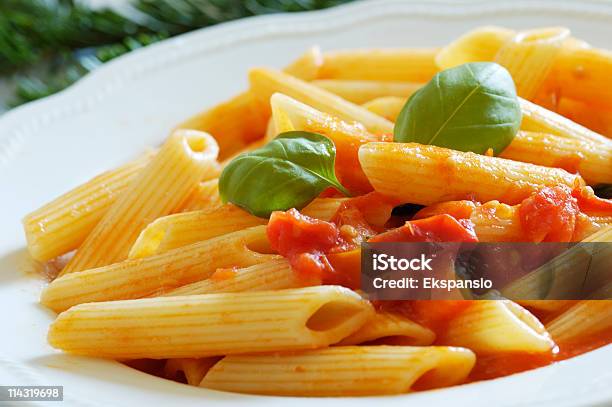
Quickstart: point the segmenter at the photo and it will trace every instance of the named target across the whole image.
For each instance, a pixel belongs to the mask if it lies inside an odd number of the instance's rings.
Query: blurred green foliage
[[[10,105],[17,105],[50,95],[66,87],[99,65],[125,53],[180,33],[240,18],[268,13],[307,11],[330,7],[352,0],[130,0],[128,17],[109,8],[92,9],[74,0],[0,0],[0,76],[16,78],[15,98]]]

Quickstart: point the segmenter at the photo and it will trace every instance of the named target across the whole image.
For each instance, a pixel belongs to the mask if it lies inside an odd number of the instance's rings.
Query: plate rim
[[[389,15],[406,14],[437,18],[470,18],[505,12],[513,13],[532,12],[553,12],[557,14],[579,14],[586,17],[612,21],[612,2],[604,0],[590,0],[578,2],[567,0],[545,0],[525,1],[499,0],[495,1],[479,0],[466,0],[462,1],[440,0],[429,1],[423,0],[365,0],[319,11],[261,16],[252,17],[201,29],[172,38],[122,56],[100,67],[58,94],[16,108],[0,116],[0,169],[10,168],[10,163],[18,157],[23,148],[43,125],[91,111],[125,83],[135,76],[158,70],[202,52],[210,52],[252,38],[253,30],[260,30],[259,39],[283,33],[295,34],[338,28]],[[589,387],[583,387],[577,395],[605,389],[607,383],[599,383]],[[37,377],[40,373],[24,365],[17,368],[26,376]],[[557,398],[533,399],[534,403],[543,404],[563,402]],[[386,399],[403,402],[408,401],[405,394]],[[0,354],[0,365],[14,362]],[[97,88],[95,92],[89,92],[93,86],[97,86],[104,81],[102,89]],[[73,400],[90,406],[91,400]],[[510,382],[514,376],[494,380]],[[366,397],[357,400],[381,400],[378,398]],[[603,402],[612,400],[611,390]],[[340,400],[356,400],[353,398],[332,399],[336,403]],[[440,390],[451,393],[458,387]],[[609,345],[605,349],[608,354],[612,349]],[[216,40],[214,44],[207,40],[212,38]],[[469,384],[461,387],[472,387],[476,384]],[[520,374],[528,375],[532,371]],[[478,384],[482,386],[490,382]]]

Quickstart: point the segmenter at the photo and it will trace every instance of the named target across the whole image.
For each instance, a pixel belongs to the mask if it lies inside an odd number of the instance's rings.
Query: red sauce
[[[519,207],[519,217],[522,228],[528,240],[536,242],[546,241],[553,242],[567,242],[572,240],[576,223],[576,218],[580,210],[576,198],[573,197],[569,188],[559,186],[554,187],[544,187],[534,194],[522,201]]]
[[[378,235],[368,240],[372,242],[478,242],[472,223],[466,219],[462,219],[458,220],[451,216],[446,214],[442,214],[422,219],[408,221],[405,225]]]
[[[594,193],[592,189],[588,188],[580,187],[574,189],[572,192],[572,196],[576,199],[581,211],[590,214],[595,214],[604,216],[608,216],[612,215],[612,200],[597,197]]]
[[[302,214],[294,208],[284,212],[279,211],[272,213],[267,228],[267,234],[271,247],[281,255],[287,258],[294,271],[306,278],[323,278],[325,273],[332,272],[331,267],[324,254],[334,250],[348,250],[349,246],[342,238],[338,227],[333,223],[312,218]]]

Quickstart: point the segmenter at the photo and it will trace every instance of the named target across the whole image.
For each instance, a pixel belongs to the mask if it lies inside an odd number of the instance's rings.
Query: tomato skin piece
[[[576,218],[580,211],[578,204],[577,199],[573,197],[571,191],[567,188],[557,186],[555,187],[545,187],[541,189],[536,193],[522,201],[519,207],[519,218],[527,240],[535,242],[540,242],[544,241],[553,242],[567,242],[571,241],[576,225]]]
[[[465,219],[458,220],[447,214],[441,214],[435,216],[406,222],[405,225],[373,237],[368,242],[478,242],[477,238],[470,221]]]
[[[584,187],[579,187],[574,189],[571,193],[574,198],[576,198],[578,205],[581,211],[590,214],[606,216],[612,216],[612,199],[607,199],[596,196],[592,189]]]

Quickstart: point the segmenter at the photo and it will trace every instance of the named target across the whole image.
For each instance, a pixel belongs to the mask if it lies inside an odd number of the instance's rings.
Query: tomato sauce
[[[572,195],[568,188],[559,186],[555,187],[545,187],[541,189],[536,193],[522,201],[519,207],[519,217],[524,233],[529,241],[540,242],[544,241],[551,242],[568,242],[572,240],[576,223],[576,218],[580,211],[577,200]]]

